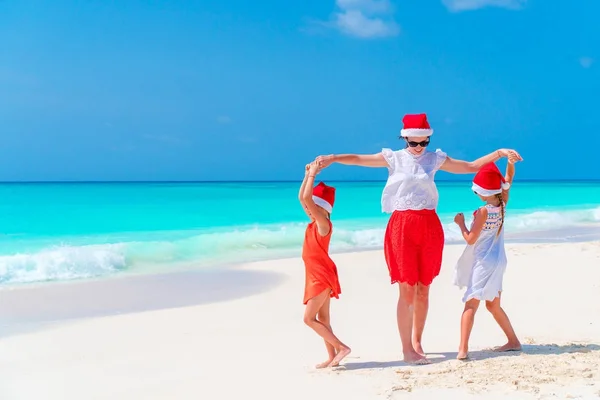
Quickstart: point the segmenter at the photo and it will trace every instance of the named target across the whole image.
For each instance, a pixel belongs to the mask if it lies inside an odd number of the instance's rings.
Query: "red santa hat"
[[[495,163],[489,163],[485,165],[478,171],[473,180],[472,190],[482,196],[490,196],[502,193],[503,190],[507,190],[511,187],[509,183],[505,181],[504,177],[498,168]]]
[[[331,214],[335,199],[335,188],[327,185],[321,182],[313,188],[313,194],[312,198],[315,204],[321,207]]]
[[[425,113],[420,114],[406,114],[403,118],[403,128],[401,131],[401,137],[410,137],[431,136],[433,132],[427,120],[427,117]]]

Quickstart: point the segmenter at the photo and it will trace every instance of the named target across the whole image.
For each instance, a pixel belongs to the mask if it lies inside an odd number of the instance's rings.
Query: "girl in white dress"
[[[507,264],[507,260],[504,245],[504,224],[505,210],[509,196],[509,189],[513,179],[515,168],[513,163],[517,160],[509,158],[506,174],[504,177],[495,164],[490,163],[483,167],[476,175],[473,181],[472,189],[486,204],[474,212],[474,218],[470,230],[466,227],[463,213],[456,214],[455,221],[461,230],[463,237],[468,245],[456,264],[454,283],[458,286],[466,289],[463,299],[465,305],[461,320],[461,339],[457,357],[460,361],[468,358],[468,341],[473,326],[475,313],[478,308],[480,301],[486,301],[486,306],[507,337],[508,341],[505,345],[494,349],[498,351],[521,351],[521,345],[513,329],[509,319],[500,304],[503,277]]]

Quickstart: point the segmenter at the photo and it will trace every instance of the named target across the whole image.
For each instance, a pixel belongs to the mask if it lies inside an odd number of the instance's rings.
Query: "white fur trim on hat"
[[[324,209],[330,213],[331,215],[332,211],[332,206],[328,202],[321,198],[313,195],[312,198],[315,204],[320,207]]]
[[[401,132],[401,136],[404,137],[414,137],[431,136],[433,133],[433,129],[424,129],[414,128],[410,128],[408,129],[402,129]]]
[[[503,190],[507,190],[510,188],[510,184],[506,182],[507,183],[503,183],[501,188],[499,189],[485,189],[478,185],[474,183],[472,185],[472,190],[478,194],[482,196],[490,196],[502,193]]]

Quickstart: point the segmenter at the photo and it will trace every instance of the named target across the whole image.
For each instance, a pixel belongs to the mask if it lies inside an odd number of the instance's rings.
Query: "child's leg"
[[[337,366],[341,360],[350,353],[350,348],[341,342],[328,327],[323,324],[316,318],[319,311],[325,303],[325,301],[329,298],[330,290],[328,289],[308,301],[305,312],[304,318],[304,322],[310,327],[335,349],[337,353],[329,366]]]
[[[465,304],[461,319],[461,337],[457,359],[462,360],[467,359],[468,355],[468,345],[470,336],[474,323],[474,317],[480,303],[479,299],[469,299]]]
[[[498,351],[517,351],[521,350],[521,346],[520,342],[517,337],[508,317],[502,308],[500,302],[500,297],[501,293],[499,293],[499,296],[492,301],[486,301],[486,306],[488,310],[493,316],[496,321],[499,325],[507,337],[508,341],[505,345],[500,347],[495,350]]]
[[[324,325],[333,333],[330,322],[330,296],[327,296],[325,302],[319,311],[318,310],[317,319],[320,323]],[[336,355],[335,348],[331,344],[324,340],[328,355],[328,359],[324,362],[317,365],[316,368],[324,368],[328,366],[332,362]]]

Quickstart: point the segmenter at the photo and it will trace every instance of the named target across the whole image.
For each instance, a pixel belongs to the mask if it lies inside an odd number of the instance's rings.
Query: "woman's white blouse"
[[[434,179],[435,174],[447,158],[447,154],[439,149],[434,152],[426,150],[423,154],[416,156],[405,149],[394,151],[384,147],[382,154],[388,164],[389,177],[383,190],[381,202],[383,212],[391,213],[396,210],[412,210],[433,209],[437,208],[439,196]]]

